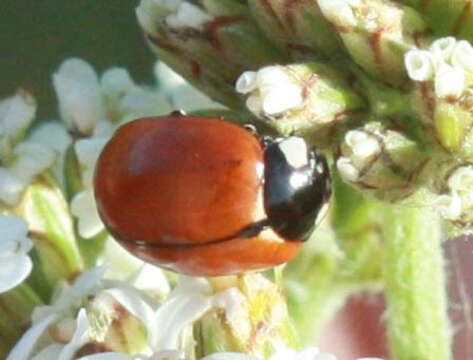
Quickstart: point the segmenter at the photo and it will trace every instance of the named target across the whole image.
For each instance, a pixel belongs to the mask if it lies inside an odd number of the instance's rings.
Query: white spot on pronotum
[[[296,189],[303,187],[304,185],[308,183],[308,178],[307,174],[298,172],[294,172],[290,177],[289,180],[290,186]]]
[[[253,71],[245,71],[245,72],[241,74],[236,83],[236,91],[243,94],[246,94],[252,91],[256,88],[257,84],[257,72]]]
[[[412,80],[419,81],[423,82],[429,80],[433,77],[434,71],[434,60],[432,55],[429,51],[423,50],[411,50],[406,53],[404,59],[405,65],[408,75]]]
[[[289,165],[295,168],[299,168],[307,165],[308,161],[307,146],[305,142],[302,138],[294,137],[290,137],[285,139],[279,143],[279,148],[284,155]]]

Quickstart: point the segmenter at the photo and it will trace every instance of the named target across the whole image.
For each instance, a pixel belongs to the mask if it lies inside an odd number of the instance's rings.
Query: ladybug
[[[218,276],[242,273],[247,270],[268,268],[291,260],[312,231],[319,213],[330,197],[330,177],[326,160],[314,150],[308,149],[303,139],[297,137],[261,138],[244,127],[219,119],[173,114],[167,116],[138,119],[122,126],[105,146],[97,162],[94,179],[95,195],[99,214],[108,230],[119,243],[141,259],[172,271],[197,276]]]

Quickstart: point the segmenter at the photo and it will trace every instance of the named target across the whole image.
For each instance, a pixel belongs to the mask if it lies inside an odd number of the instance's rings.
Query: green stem
[[[393,206],[387,207],[384,227],[386,246],[384,266],[384,275],[388,308],[387,319],[388,337],[394,360],[446,360],[452,358],[451,349],[452,333],[447,311],[447,302],[445,264],[441,245],[442,239],[441,223],[437,215],[427,207]]]

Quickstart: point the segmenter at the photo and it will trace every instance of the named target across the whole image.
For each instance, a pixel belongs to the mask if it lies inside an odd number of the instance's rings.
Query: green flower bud
[[[14,213],[20,216],[29,223],[29,236],[34,242],[34,247],[31,253],[35,264],[35,268],[30,279],[31,286],[46,299],[49,298],[54,287],[61,279],[72,280],[82,269],[83,265],[72,227],[72,221],[67,204],[55,182],[48,175],[43,175],[28,186],[19,205],[14,209]]]
[[[212,280],[213,287],[215,292],[225,289],[232,292],[229,296],[235,304],[231,307],[226,306],[227,311],[222,313],[218,308],[212,310],[203,316],[194,326],[195,337],[198,341],[197,350],[198,357],[221,351],[231,351],[268,356],[274,350],[272,345],[274,341],[286,344],[293,345],[295,341],[292,326],[289,320],[285,300],[279,287],[257,273],[247,273],[237,278],[233,277],[219,278]]]
[[[229,0],[219,1],[200,1],[192,3],[185,1],[172,5],[159,1],[142,0],[136,11],[139,22],[146,36],[151,47],[158,57],[179,73],[192,84],[207,93],[211,98],[224,104],[236,108],[242,108],[241,100],[237,97],[232,87],[233,83],[242,72],[248,69],[255,69],[270,63],[287,61],[287,57],[273,46],[260,32],[252,21],[247,6],[242,3]]]
[[[408,52],[405,57],[405,64],[409,77],[417,83],[412,95],[412,110],[419,118],[424,128],[435,137],[446,151],[469,162],[473,159],[473,134],[471,134],[471,126],[473,122],[473,46],[465,41],[458,41],[452,37],[436,39],[430,46],[428,50],[413,50]]]
[[[294,1],[290,2],[278,0],[259,1],[257,0],[249,0],[248,2],[254,19],[258,24],[260,28],[278,47],[291,54],[293,58],[304,57],[308,55],[318,55],[319,53],[330,56],[341,50],[341,45],[334,33],[333,26],[324,18],[316,1],[312,0]]]
[[[340,148],[341,154],[337,161],[337,168],[342,178],[347,182],[352,184],[379,199],[389,201],[395,201],[406,197],[416,190],[421,172],[427,162],[427,158],[417,143],[397,131],[389,129],[377,122],[372,122],[359,129],[348,131]]]
[[[338,132],[356,117],[347,116],[351,113],[364,109],[364,100],[350,88],[348,81],[331,67],[323,63],[312,62],[285,66],[270,66],[262,68],[256,72],[248,71],[242,74],[236,84],[236,90],[247,96],[246,104],[250,111],[264,120],[269,125],[284,134],[295,134],[306,137],[315,144],[326,146],[335,140]]]
[[[404,67],[404,56],[405,52],[415,47],[419,40],[419,35],[426,32],[427,28],[419,14],[414,10],[389,1],[377,0],[358,0],[354,1],[342,0],[317,0],[322,12],[329,22],[331,22],[340,36],[347,51],[356,63],[361,66],[364,70],[379,80],[395,86],[402,86],[407,79]]]

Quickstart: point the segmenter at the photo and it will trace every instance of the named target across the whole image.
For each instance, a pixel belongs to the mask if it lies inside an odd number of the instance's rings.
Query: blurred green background
[[[38,120],[57,118],[56,102],[51,80],[51,76],[63,59],[70,57],[80,57],[92,64],[99,74],[104,70],[112,66],[122,66],[127,68],[135,80],[140,83],[152,81],[152,66],[155,59],[146,44],[136,22],[134,10],[140,0],[0,0],[2,7],[0,14],[0,99],[9,95],[20,87],[33,91],[39,103]]]

